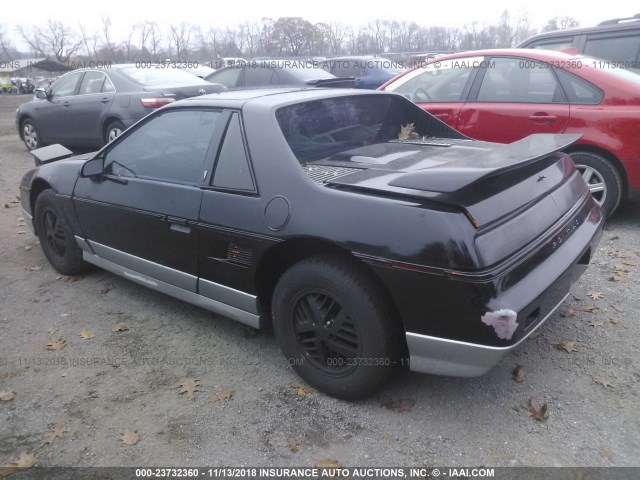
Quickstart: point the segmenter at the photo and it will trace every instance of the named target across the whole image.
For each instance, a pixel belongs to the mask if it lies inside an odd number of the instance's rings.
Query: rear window
[[[189,85],[206,84],[210,83],[198,77],[183,70],[178,69],[160,68],[137,68],[133,66],[120,69],[120,72],[127,77],[144,86],[159,86],[182,85]]]
[[[357,148],[399,140],[399,135],[405,126],[411,125],[411,138],[406,141],[421,142],[427,138],[464,138],[463,136],[404,98],[393,95],[362,95],[331,98],[301,103],[280,108],[276,113],[276,117],[283,134],[289,146],[296,157],[303,165],[310,161],[331,158],[335,160],[348,161],[348,155],[342,156],[340,154]]]

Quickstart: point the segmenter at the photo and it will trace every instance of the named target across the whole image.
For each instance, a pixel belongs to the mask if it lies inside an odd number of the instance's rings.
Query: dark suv
[[[573,29],[542,33],[532,37],[519,44],[517,48],[529,48],[555,50],[575,49],[580,53],[605,60],[604,67],[623,68],[632,69],[640,73],[640,13],[632,17],[607,20],[594,27]]]

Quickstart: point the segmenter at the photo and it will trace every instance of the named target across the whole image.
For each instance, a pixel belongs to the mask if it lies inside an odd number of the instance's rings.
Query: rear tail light
[[[171,96],[166,96],[162,97],[142,98],[141,97],[140,101],[143,107],[148,108],[159,108],[170,103],[173,103],[176,99]]]

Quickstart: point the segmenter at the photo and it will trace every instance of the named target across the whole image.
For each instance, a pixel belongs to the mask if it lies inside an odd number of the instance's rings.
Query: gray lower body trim
[[[418,372],[450,376],[472,377],[483,375],[499,364],[500,359],[506,354],[516,348],[523,342],[549,318],[568,296],[568,293],[528,334],[513,345],[506,347],[495,347],[429,336],[415,333],[407,332],[406,337],[410,358],[410,370]]]
[[[200,278],[198,280],[198,293],[210,298],[216,299],[221,302],[235,307],[253,314],[259,315],[257,297],[253,295],[219,284]]]
[[[157,279],[163,282],[195,293],[197,288],[197,277],[193,275],[158,264],[104,245],[90,240],[88,243],[98,257],[108,260],[126,270],[130,269],[151,279],[155,282]],[[128,276],[125,272],[119,275]]]
[[[81,250],[91,253],[94,253],[89,244],[85,239],[76,235],[75,238],[77,244]]]
[[[22,209],[22,215],[25,221],[25,223],[29,228],[31,232],[35,235],[36,234],[35,229],[35,227],[33,221],[33,216],[28,213],[23,207]]]
[[[87,251],[83,251],[83,259],[88,262],[113,273],[160,292],[234,320],[238,321],[258,330],[261,326],[260,316],[228,304],[213,299],[163,281],[122,265],[118,264]],[[122,255],[132,257],[145,265],[153,263],[109,248]],[[154,264],[159,268],[167,268],[160,265]],[[94,248],[98,244],[90,243]]]

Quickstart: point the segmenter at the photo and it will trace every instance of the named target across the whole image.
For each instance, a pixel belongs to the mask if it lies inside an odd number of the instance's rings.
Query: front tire
[[[608,160],[601,156],[590,152],[574,152],[569,154],[583,178],[587,184],[595,201],[602,207],[605,217],[609,217],[617,208],[621,202],[623,189],[621,177],[617,170]]]
[[[46,189],[37,196],[35,207],[35,221],[36,229],[42,249],[48,261],[58,272],[64,275],[78,275],[88,270],[89,266],[82,258],[82,252],[75,240],[72,229],[60,203],[52,189]]]
[[[30,151],[44,146],[41,140],[34,123],[31,119],[27,119],[22,122],[21,127],[22,137],[26,147]]]
[[[321,391],[335,397],[352,400],[368,396],[388,381],[401,362],[402,342],[402,327],[384,289],[378,285],[364,267],[349,257],[334,255],[323,255],[310,258],[297,263],[284,273],[275,288],[272,304],[273,328],[284,355],[297,373],[309,384]]]

